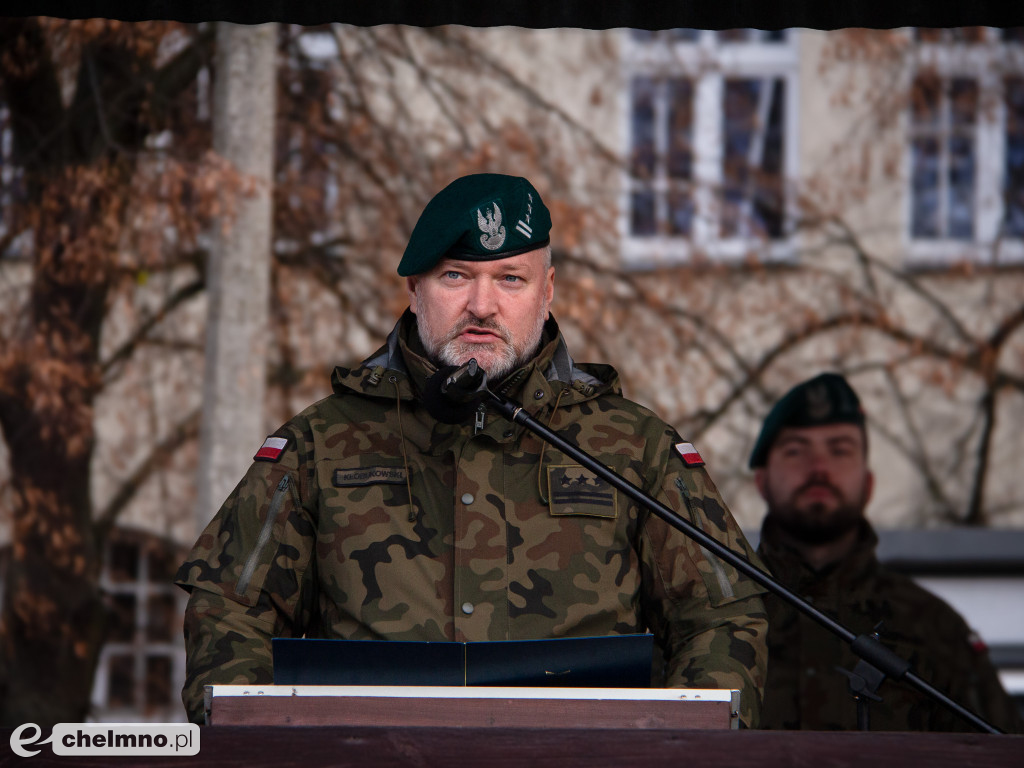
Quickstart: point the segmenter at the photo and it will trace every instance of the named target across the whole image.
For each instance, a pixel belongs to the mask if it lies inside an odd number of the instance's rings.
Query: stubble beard
[[[417,317],[417,326],[419,337],[430,359],[439,366],[461,366],[474,357],[490,380],[497,382],[530,360],[537,351],[548,312],[546,305],[538,315],[537,321],[521,345],[517,346],[509,329],[496,321],[477,318],[471,315],[464,318],[447,334],[442,334],[424,317]],[[465,328],[470,326],[484,328],[497,334],[502,340],[483,344],[464,342],[458,338]]]

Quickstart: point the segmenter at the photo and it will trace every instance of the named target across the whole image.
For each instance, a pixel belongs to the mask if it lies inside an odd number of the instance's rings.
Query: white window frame
[[[137,578],[128,581],[114,580],[111,575],[111,549],[114,543],[109,537],[104,547],[104,563],[100,579],[101,590],[110,595],[131,595],[135,600],[131,641],[107,641],[100,651],[91,697],[91,720],[98,722],[171,722],[185,720],[184,709],[174,694],[179,691],[185,678],[185,650],[182,632],[173,632],[169,641],[154,641],[147,638],[150,598],[158,596],[171,596],[176,606],[176,616],[183,618],[188,595],[173,583],[156,580],[151,577],[149,552],[145,544],[151,543],[162,548],[165,543],[155,537],[133,531],[127,533],[124,543],[137,546]],[[145,706],[146,663],[149,657],[164,657],[170,661],[171,701],[165,706],[155,706],[147,711]],[[111,662],[114,657],[131,657],[133,666],[133,705],[125,708],[114,708],[109,705]],[[115,530],[113,538],[122,539]]]
[[[632,268],[690,264],[698,254],[720,264],[746,264],[754,253],[762,262],[793,261],[795,251],[792,236],[767,242],[757,237],[719,237],[720,223],[715,194],[723,182],[724,91],[727,79],[781,79],[784,83],[783,178],[784,220],[792,221],[794,206],[790,183],[797,178],[799,145],[799,30],[789,28],[784,42],[719,42],[716,30],[701,30],[696,42],[657,40],[650,42],[634,40],[631,30],[621,30],[625,82],[620,101],[621,129],[628,157],[632,144],[631,86],[634,77],[648,75],[667,78],[688,77],[694,87],[693,124],[694,224],[691,236],[669,235],[637,236],[631,235],[631,169],[625,163],[620,183],[619,228],[624,266]],[[656,133],[655,140],[660,153],[665,136]]]
[[[1018,266],[1024,263],[1024,239],[999,238],[1004,215],[1002,186],[1005,169],[1005,142],[1006,108],[1003,91],[1003,80],[1007,75],[1024,76],[1024,45],[1001,42],[998,28],[983,28],[983,42],[919,42],[914,39],[914,30],[909,28],[905,31],[913,47],[914,63],[911,85],[915,82],[919,72],[933,73],[945,83],[954,78],[972,79],[977,85],[979,95],[974,137],[975,145],[974,236],[970,240],[947,238],[915,238],[912,233],[914,207],[913,190],[912,124],[909,107],[906,114],[904,174],[906,179],[903,236],[908,268],[943,269],[965,261],[984,266]]]

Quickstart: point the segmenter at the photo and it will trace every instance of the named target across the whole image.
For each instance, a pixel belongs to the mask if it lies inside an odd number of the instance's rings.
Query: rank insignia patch
[[[287,438],[271,436],[267,438],[253,458],[255,460],[277,462],[281,457],[287,445]]]
[[[705,463],[695,447],[690,442],[676,444],[674,447],[680,455],[687,467],[694,467],[703,466]]]
[[[614,519],[617,515],[617,500],[615,489],[606,481],[583,467],[576,465],[553,465],[548,468],[549,507],[551,514],[556,516],[579,515]]]

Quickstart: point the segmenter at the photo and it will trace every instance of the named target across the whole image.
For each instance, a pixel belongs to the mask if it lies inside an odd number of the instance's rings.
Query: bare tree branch
[[[992,446],[992,439],[996,416],[996,392],[987,386],[979,402],[982,419],[982,433],[978,442],[975,466],[971,480],[971,488],[963,521],[970,526],[983,526],[987,523],[984,505],[984,493]]]
[[[162,440],[154,446],[148,455],[121,484],[113,498],[96,514],[93,527],[98,540],[104,540],[120,514],[134,498],[143,485],[161,468],[177,449],[190,441],[198,439],[201,410],[197,408],[183,420]]]
[[[175,310],[187,301],[201,293],[205,286],[205,280],[201,277],[191,282],[178,288],[169,296],[160,309],[137,326],[130,337],[121,344],[119,348],[112,353],[109,358],[101,363],[101,371],[105,378],[109,377],[116,366],[129,359],[140,344],[146,340],[155,327],[161,323]]]

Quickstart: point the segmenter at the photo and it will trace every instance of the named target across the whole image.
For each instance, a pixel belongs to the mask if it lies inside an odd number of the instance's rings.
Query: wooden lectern
[[[705,730],[739,728],[739,690],[696,689],[568,688],[396,686],[256,685],[212,685],[205,688],[206,719],[209,725],[333,725],[532,728],[544,729],[601,728],[657,729],[662,730],[695,729]]]

